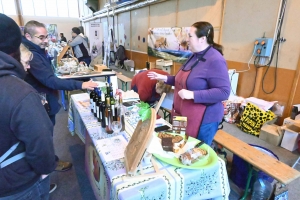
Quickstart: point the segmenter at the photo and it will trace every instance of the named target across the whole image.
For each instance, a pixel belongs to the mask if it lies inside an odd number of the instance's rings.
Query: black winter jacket
[[[20,142],[18,147],[6,160],[13,156],[25,151],[26,155],[25,157],[1,169],[0,170],[0,197],[7,196],[20,192],[30,187],[40,178],[41,174],[48,174],[52,172],[56,166],[52,135],[53,133],[53,126],[42,104],[39,96],[34,88],[22,80],[25,76],[25,72],[22,65],[16,60],[10,56],[0,51],[0,157],[11,147],[18,142]]]
[[[59,98],[57,90],[74,90],[82,88],[82,82],[74,80],[65,80],[57,78],[51,66],[51,62],[46,53],[44,49],[42,49],[37,45],[28,40],[23,36],[22,42],[33,54],[33,58],[30,62],[30,68],[26,77],[25,76],[25,81],[31,85],[39,92],[46,93],[46,97],[50,107],[49,115],[54,115],[58,113],[61,107],[58,102]]]

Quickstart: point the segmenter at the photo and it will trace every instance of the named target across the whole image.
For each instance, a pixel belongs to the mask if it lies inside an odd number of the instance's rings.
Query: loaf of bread
[[[158,137],[162,140],[162,144],[163,150],[168,151],[174,151],[172,152],[177,153],[180,149],[181,148],[185,145],[185,141],[184,141],[182,136],[177,135],[173,135],[166,133],[160,132],[159,134],[158,132]]]
[[[160,139],[165,138],[172,138],[176,136],[166,133],[160,132],[159,131],[158,136]]]
[[[179,159],[182,164],[186,165],[190,165],[197,161],[202,157],[206,156],[207,155],[207,151],[203,149],[199,148],[194,148],[192,149],[191,149],[184,153],[180,155]]]
[[[173,147],[172,138],[162,138],[162,147],[164,151],[173,151]]]

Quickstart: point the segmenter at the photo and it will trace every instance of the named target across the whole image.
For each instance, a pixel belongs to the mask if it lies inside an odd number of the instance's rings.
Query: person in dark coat
[[[5,15],[0,13],[0,86],[0,108],[1,112],[0,119],[0,139],[1,143],[0,148],[0,199],[24,199],[25,197],[29,199],[48,199],[50,186],[49,174],[54,170],[56,166],[52,135],[53,131],[53,126],[41,102],[41,99],[35,89],[23,80],[26,73],[21,63],[20,54],[20,46],[22,38],[19,26],[10,18]]]
[[[25,24],[24,30],[24,36],[22,40],[23,45],[25,46],[32,52],[33,56],[32,60],[30,62],[30,69],[28,69],[28,73],[25,78],[25,81],[31,85],[40,93],[46,93],[46,99],[49,105],[50,109],[48,114],[54,126],[55,124],[55,116],[59,111],[61,107],[59,103],[59,95],[58,90],[68,90],[89,89],[91,90],[98,85],[93,82],[84,82],[73,80],[64,80],[59,78],[55,75],[53,70],[51,66],[51,62],[45,51],[45,47],[47,46],[48,42],[48,38],[47,31],[44,24],[40,23],[36,21],[30,21]],[[69,170],[73,165],[69,162],[59,161],[56,171],[64,171]]]
[[[66,42],[67,42],[66,36],[65,38],[63,33],[60,33],[60,39],[61,37],[60,41],[63,42],[61,41]]]

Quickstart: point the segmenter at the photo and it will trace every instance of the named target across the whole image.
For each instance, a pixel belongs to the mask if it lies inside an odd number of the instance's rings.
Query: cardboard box
[[[95,65],[94,66],[94,70],[100,72],[102,72],[103,69],[107,69],[107,66],[102,64],[97,64]]]
[[[284,135],[281,143],[281,147],[282,147],[290,151],[293,151],[297,149],[298,147],[298,140],[300,139],[299,135],[300,129],[300,124],[294,123],[296,124],[288,125],[285,127],[284,128]]]
[[[124,66],[125,66],[127,71],[129,71],[133,72],[134,70],[134,66],[135,68],[134,63],[134,61],[132,60],[124,60]]]
[[[283,133],[278,131],[279,126],[278,126],[274,124],[270,125],[264,125],[261,129],[259,136],[259,138],[271,144],[278,146],[281,142],[283,135]]]
[[[300,124],[300,120],[295,119],[297,120],[293,120],[289,117],[287,118],[285,118],[283,122],[283,125],[291,125],[296,123]]]

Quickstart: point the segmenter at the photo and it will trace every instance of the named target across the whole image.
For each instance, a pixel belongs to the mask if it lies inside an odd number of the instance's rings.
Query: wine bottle
[[[114,121],[120,121],[119,118],[120,115],[118,110],[119,106],[119,95],[116,95],[115,102],[115,106],[114,111],[115,109],[114,113],[115,111]]]
[[[119,104],[118,108],[119,118],[121,122],[122,126],[121,131],[124,131],[125,129],[125,107],[123,105],[122,95],[121,97],[120,95],[119,100]]]
[[[101,102],[100,106],[101,118],[101,126],[104,128],[106,128],[106,122],[105,111],[106,109],[105,96],[103,91],[101,94]]]
[[[96,103],[96,113],[98,122],[101,122],[101,111],[100,107],[101,101],[101,91],[99,88],[98,93],[98,95],[97,93],[98,97]]]
[[[108,83],[106,81],[106,89],[105,100],[109,95],[110,97],[110,88]]]
[[[116,121],[115,118],[116,118],[115,107],[115,98],[114,98],[112,90],[110,92],[110,102],[112,114],[113,120]]]
[[[111,125],[113,120],[112,118],[112,114],[110,104],[110,97],[106,97],[106,107],[105,111],[106,127],[106,133],[110,134],[114,133],[113,132]]]
[[[93,100],[93,113],[96,118],[97,116],[97,112],[96,103],[98,100],[98,88],[95,89],[95,94]]]
[[[93,112],[93,100],[95,93],[95,88],[94,90],[90,92],[90,107],[92,114]]]

